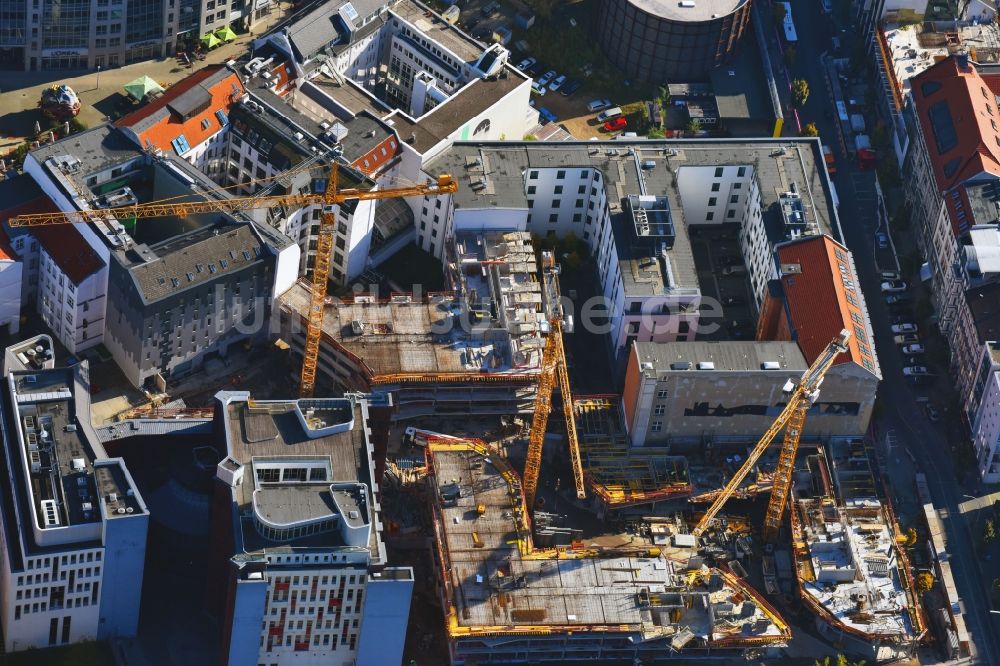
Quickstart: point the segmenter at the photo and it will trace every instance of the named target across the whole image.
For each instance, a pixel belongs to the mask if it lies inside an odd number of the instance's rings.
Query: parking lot
[[[505,27],[513,33],[506,47],[511,50],[511,63],[516,66],[529,57],[537,60],[524,71],[536,81],[550,70],[566,77],[563,87],[577,82],[580,87],[569,95],[562,94],[565,90],[550,91],[548,83],[544,95],[532,94],[534,107],[547,109],[565,129],[578,139],[609,136],[596,121],[597,112],[588,112],[587,104],[596,99],[609,99],[614,107],[641,100],[646,92],[630,85],[619,75],[608,70],[590,35],[590,22],[594,8],[593,3],[579,2],[556,9],[550,19],[537,18],[534,25],[527,29],[517,26],[516,17],[525,7],[509,0],[459,0],[460,15],[456,26],[483,43],[492,43],[494,32],[502,32]],[[550,33],[567,42],[567,46],[546,59],[543,52],[550,43]],[[436,0],[430,4],[442,11],[446,6]],[[532,49],[533,42],[536,46],[543,45],[538,49]]]

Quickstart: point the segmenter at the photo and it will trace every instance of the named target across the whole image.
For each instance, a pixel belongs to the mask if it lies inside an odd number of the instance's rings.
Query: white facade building
[[[149,513],[121,458],[108,458],[90,424],[90,406],[85,361],[72,370],[36,370],[8,374],[6,386],[13,409],[2,414],[6,475],[0,480],[5,504],[15,511],[0,515],[4,528],[0,551],[0,606],[5,648],[14,651],[136,635]]]

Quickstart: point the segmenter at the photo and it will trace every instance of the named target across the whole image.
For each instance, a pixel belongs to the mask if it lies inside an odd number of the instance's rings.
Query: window
[[[532,195],[536,193],[536,186],[533,185],[529,185],[527,189],[527,194]],[[426,208],[425,211],[426,213]]]
[[[739,199],[739,196],[734,194],[730,196],[729,204],[734,204],[738,203]]]
[[[561,180],[565,178],[566,172],[565,170],[558,170],[556,176],[556,180]]]
[[[662,421],[653,421],[651,427],[651,431],[654,432],[660,432],[662,429]]]
[[[558,221],[558,215],[554,213],[551,213],[549,217],[549,222],[552,223],[557,223]]]
[[[534,180],[538,178],[538,171],[536,170],[530,170],[529,173],[528,177],[530,180]]]
[[[711,190],[712,192],[716,192],[720,191],[720,183],[716,182],[712,184]]]
[[[559,208],[561,203],[561,199],[553,199],[552,202],[551,207],[554,208]]]
[[[714,212],[708,212],[706,215],[706,221],[712,221],[714,218]]]
[[[708,203],[709,206],[713,206],[717,205],[717,197],[710,197]]]
[[[665,390],[658,390],[657,393],[657,398],[660,399],[666,399],[668,396],[668,390],[663,389]]]
[[[715,174],[714,174],[716,178],[720,178],[723,177],[724,168],[722,167],[717,167],[715,170]]]
[[[746,167],[739,167],[738,170],[738,174],[737,172],[738,177],[745,177]]]
[[[586,193],[586,189],[587,189],[585,185],[580,185],[578,188],[578,194],[582,195]]]
[[[727,213],[727,218],[729,218],[730,219],[735,217],[735,210],[729,210]]]
[[[654,408],[654,415],[658,416],[662,416],[664,414],[665,410],[665,406],[663,405],[656,405]]]

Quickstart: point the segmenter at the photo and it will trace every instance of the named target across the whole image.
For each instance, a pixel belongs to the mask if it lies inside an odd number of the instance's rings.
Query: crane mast
[[[336,206],[350,200],[376,200],[414,196],[436,196],[457,192],[457,183],[452,176],[445,174],[439,175],[434,182],[379,190],[363,190],[355,188],[339,189],[339,172],[341,167],[335,159],[331,165],[325,191],[320,193],[292,194],[235,198],[188,202],[153,202],[122,207],[20,215],[10,219],[9,224],[13,227],[34,227],[72,223],[103,222],[111,218],[118,220],[142,219],[216,212],[233,213],[279,205],[296,208],[312,205],[322,205],[323,209],[312,276],[307,329],[300,380],[300,397],[311,397],[314,393],[319,348],[330,267],[330,255],[333,247],[336,224]]]
[[[535,504],[545,433],[552,406],[553,391],[558,382],[562,398],[567,441],[577,497],[582,500],[586,496],[583,470],[575,419],[572,395],[563,342],[562,310],[558,280],[559,269],[551,253],[543,252],[542,257],[542,274],[547,316],[550,324],[550,331],[543,350],[540,374],[529,437],[523,482],[526,505],[531,511]]]
[[[817,399],[820,385],[826,373],[840,354],[846,351],[850,333],[845,329],[831,342],[804,373],[792,391],[784,408],[750,453],[743,465],[724,487],[692,531],[693,536],[700,537],[749,473],[781,430],[786,429],[777,467],[775,471],[772,491],[765,520],[765,537],[770,539],[776,535],[786,505],[796,453],[808,410],[812,403]]]

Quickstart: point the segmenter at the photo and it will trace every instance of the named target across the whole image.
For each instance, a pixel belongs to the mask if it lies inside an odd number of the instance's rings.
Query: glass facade
[[[627,0],[602,0],[595,25],[599,26],[597,38],[609,60],[633,80],[660,84],[679,81],[695,81],[707,79],[711,68],[720,64],[733,54],[748,22],[751,2],[745,2],[730,14],[706,21],[682,22],[663,18],[640,9]]]
[[[90,34],[91,0],[49,0],[43,3],[42,14],[42,28],[40,32],[42,41],[43,57],[47,56],[45,49],[60,50],[74,49],[80,52],[55,53],[51,55],[65,59],[76,59],[76,56],[86,55]]]
[[[144,42],[152,40],[159,42],[162,36],[164,20],[163,12],[165,3],[161,0],[127,0],[127,18],[125,43],[138,46],[137,42]],[[132,62],[136,60],[129,51],[126,56],[127,62]],[[155,57],[151,54],[143,58]],[[160,54],[157,48],[155,55]]]
[[[24,0],[0,0],[0,48],[20,47],[25,45],[26,16],[27,4]]]

